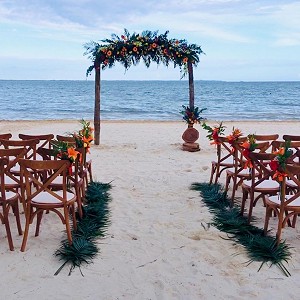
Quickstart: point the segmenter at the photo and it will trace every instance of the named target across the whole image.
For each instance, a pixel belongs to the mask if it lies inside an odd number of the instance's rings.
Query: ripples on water
[[[300,82],[230,82],[208,81],[195,81],[195,105],[207,109],[202,115],[208,119],[219,120],[300,120]],[[0,111],[2,120],[28,120],[51,119],[93,119],[94,99],[94,81],[20,81],[0,80]],[[180,110],[182,105],[188,105],[189,98],[188,81],[101,81],[101,118],[109,120],[181,120]]]

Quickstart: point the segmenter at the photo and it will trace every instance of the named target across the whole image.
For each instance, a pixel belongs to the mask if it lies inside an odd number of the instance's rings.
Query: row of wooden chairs
[[[26,221],[21,251],[25,251],[28,235],[30,225],[35,217],[37,217],[35,237],[39,235],[39,230],[43,214],[45,212],[53,211],[59,216],[63,224],[65,224],[69,242],[72,243],[72,238],[69,219],[69,213],[71,213],[73,221],[74,228],[76,228],[75,209],[75,203],[77,203],[78,213],[82,218],[82,201],[89,174],[89,180],[92,180],[91,161],[86,162],[82,158],[86,153],[81,150],[80,154],[75,161],[74,166],[67,160],[57,160],[53,149],[51,149],[54,138],[54,134],[40,135],[31,135],[19,134],[20,140],[11,140],[12,134],[0,134],[0,156],[1,178],[1,193],[0,204],[2,208],[0,215],[1,220],[5,225],[10,250],[14,249],[13,243],[10,230],[9,217],[10,207],[16,218],[18,233],[22,235],[18,204],[21,200],[24,209]],[[75,141],[72,137],[57,136],[57,140],[64,141],[75,145]],[[75,190],[71,193],[69,190],[70,187]]]
[[[243,137],[238,138],[232,146],[226,137],[219,137],[219,143],[217,146],[217,160],[213,161],[211,171],[210,184],[218,182],[222,173],[225,172],[225,191],[229,194],[229,187],[232,183],[231,195],[229,197],[231,201],[231,205],[234,205],[236,191],[240,186],[242,190],[241,215],[245,213],[246,202],[249,202],[248,207],[248,222],[251,222],[252,218],[253,209],[258,201],[261,200],[266,208],[266,212],[264,230],[267,234],[270,215],[274,212],[278,217],[277,240],[279,243],[282,228],[287,224],[295,228],[296,218],[300,210],[300,184],[299,180],[300,174],[300,136],[292,135],[284,135],[283,140],[279,141],[279,134],[271,135],[254,135],[256,142],[256,147],[255,151],[247,153],[247,157],[245,157],[245,148],[242,146],[247,138]],[[284,177],[282,184],[273,179],[274,173],[268,164],[277,156],[273,152],[277,150],[284,145],[286,141],[289,141],[289,147],[293,150],[293,154],[289,159],[287,170],[288,177]],[[251,164],[251,168],[245,168],[246,164]],[[289,222],[292,215],[293,221]],[[293,194],[287,195],[292,192]]]

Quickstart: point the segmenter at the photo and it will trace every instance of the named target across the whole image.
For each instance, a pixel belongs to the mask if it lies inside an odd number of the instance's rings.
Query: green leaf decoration
[[[199,55],[203,53],[201,47],[195,44],[188,44],[186,40],[178,39],[168,39],[169,30],[162,34],[158,34],[158,31],[143,31],[141,34],[137,33],[130,34],[128,30],[124,28],[124,33],[120,36],[113,34],[111,35],[111,39],[105,39],[101,41],[101,44],[93,41],[84,45],[86,52],[83,54],[86,55],[95,63],[87,69],[87,76],[90,75],[94,68],[100,68],[104,69],[113,67],[117,61],[124,66],[126,70],[133,65],[137,65],[142,59],[148,68],[152,62],[159,64],[161,63],[168,66],[170,62],[173,62],[174,68],[179,66],[183,74],[183,78],[187,73],[187,63],[189,62],[195,66],[200,62]]]
[[[63,268],[68,264],[71,264],[69,274],[70,276],[72,272],[77,266],[79,268],[82,275],[81,266],[84,264],[90,264],[99,252],[97,240],[105,236],[107,228],[110,224],[109,212],[108,204],[110,200],[110,196],[108,192],[111,188],[111,183],[90,182],[87,188],[86,195],[86,204],[83,208],[83,218],[77,220],[77,230],[72,229],[72,234],[73,240],[72,245],[69,245],[67,238],[61,242],[61,245],[54,255],[64,262],[60,268],[56,271],[54,275],[58,275]]]
[[[246,216],[240,216],[240,209],[238,206],[230,207],[230,201],[220,184],[212,185],[205,183],[193,183],[190,188],[193,190],[199,191],[204,202],[207,206],[210,212],[214,215],[212,225],[219,229],[219,230],[228,234],[228,238],[234,242],[243,245],[247,252],[250,259],[249,258],[248,264],[256,261],[261,263],[259,270],[261,269],[264,264],[276,265],[281,270],[286,277],[291,275],[283,263],[288,263],[291,257],[290,251],[291,247],[282,241],[277,245],[275,237],[269,236],[265,236],[262,229],[252,225],[248,224]]]

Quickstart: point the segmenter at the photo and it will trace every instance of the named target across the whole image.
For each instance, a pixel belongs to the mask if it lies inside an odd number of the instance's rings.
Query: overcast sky
[[[110,1],[96,0],[0,0],[0,79],[54,79],[85,80],[85,73],[91,62],[84,54],[84,44],[92,40],[97,41],[110,37],[113,32],[121,36],[125,27],[131,33],[146,30],[164,32],[169,29],[169,38],[185,39],[190,43],[199,44],[205,53],[194,73],[195,80],[256,81],[300,81],[300,1],[282,0],[262,1],[240,0],[139,0],[118,0]],[[140,66],[133,67],[125,73],[121,64],[102,73],[102,79],[113,80],[180,80],[180,71],[176,68],[153,65],[148,70],[141,62]]]

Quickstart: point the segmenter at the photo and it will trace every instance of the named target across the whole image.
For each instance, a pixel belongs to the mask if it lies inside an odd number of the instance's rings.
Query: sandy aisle
[[[181,122],[104,122],[101,129],[101,146],[92,146],[91,152],[94,178],[102,182],[113,181],[111,209],[111,224],[106,238],[100,241],[101,253],[92,265],[83,268],[84,278],[77,269],[69,277],[67,267],[57,276],[52,276],[61,264],[53,255],[63,235],[63,226],[55,216],[46,216],[43,220],[39,237],[34,238],[32,228],[25,253],[20,253],[21,238],[16,234],[15,223],[11,222],[16,250],[10,253],[6,242],[4,225],[0,227],[0,243],[2,288],[0,292],[1,299],[65,299],[70,297],[74,299],[281,299],[285,297],[298,300],[300,291],[298,282],[300,278],[299,229],[284,228],[283,236],[292,247],[293,255],[288,267],[293,276],[287,279],[275,266],[269,269],[266,265],[258,274],[259,263],[254,263],[247,267],[245,263],[248,259],[241,247],[221,238],[224,235],[214,228],[204,229],[211,219],[211,215],[201,201],[198,192],[188,190],[192,182],[207,182],[210,172],[210,160],[215,157],[215,150],[205,138],[206,132],[199,127],[201,152],[192,153],[181,150],[181,136],[187,125]],[[1,133],[12,132],[15,139],[18,133],[29,133],[33,134],[50,133],[61,134],[79,129],[79,122],[6,122],[0,121]],[[245,134],[258,133],[300,134],[300,122],[225,122],[228,133],[233,125],[241,129]],[[264,218],[264,208],[256,207],[254,213],[258,218],[257,226],[261,226]]]

